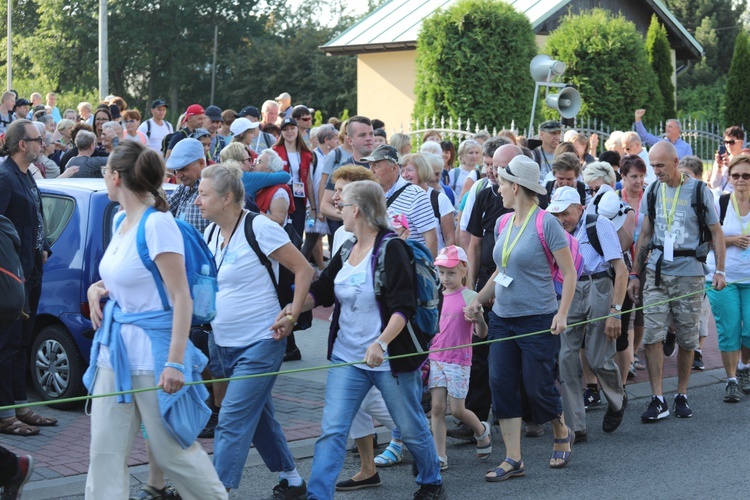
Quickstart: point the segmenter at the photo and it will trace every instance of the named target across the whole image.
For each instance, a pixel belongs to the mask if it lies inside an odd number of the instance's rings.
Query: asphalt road
[[[692,390],[689,396],[694,418],[678,419],[673,416],[654,424],[644,424],[639,421],[647,399],[631,400],[622,426],[613,434],[607,436],[600,430],[604,409],[591,410],[587,415],[589,434],[588,442],[574,446],[570,465],[566,469],[552,470],[547,466],[552,444],[550,429],[542,438],[524,439],[522,444],[527,475],[501,483],[488,483],[482,478],[486,470],[497,465],[504,456],[501,437],[495,433],[493,455],[487,462],[481,462],[475,457],[472,445],[449,439],[448,448],[449,468],[442,475],[449,498],[458,499],[527,498],[626,499],[743,498],[750,490],[750,461],[747,454],[750,447],[750,396],[738,404],[726,404],[722,402],[724,384],[720,383]],[[336,499],[371,500],[411,498],[417,487],[411,474],[411,458],[406,456],[403,463],[380,471],[381,487],[337,494]],[[240,488],[229,495],[234,499],[268,499],[277,477],[260,464],[246,468]],[[349,454],[339,479],[346,479],[358,469],[357,457]],[[298,459],[298,468],[304,477],[309,477],[312,458]]]

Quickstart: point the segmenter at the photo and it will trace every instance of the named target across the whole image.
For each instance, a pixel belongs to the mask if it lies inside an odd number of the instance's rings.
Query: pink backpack
[[[536,230],[545,252],[552,277],[556,294],[561,297],[563,284],[563,275],[556,262],[552,253],[547,244],[543,229],[543,220],[544,216],[547,212],[540,209],[537,213],[535,222]],[[578,279],[582,275],[584,267],[583,256],[580,254],[578,241],[566,231],[564,231],[566,237],[569,245]],[[505,213],[498,221],[496,235],[499,236],[503,229],[507,224],[513,213]]]

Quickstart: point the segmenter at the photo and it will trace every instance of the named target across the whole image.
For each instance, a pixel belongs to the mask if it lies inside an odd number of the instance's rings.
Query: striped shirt
[[[434,215],[430,200],[426,192],[417,186],[411,185],[400,176],[397,181],[385,194],[386,200],[393,194],[407,184],[408,186],[391,204],[388,208],[388,213],[392,221],[395,215],[404,214],[408,219],[410,233],[409,238],[420,242],[425,243],[424,233],[437,227],[437,220]]]
[[[610,220],[603,216],[598,217],[596,228],[597,233],[604,255],[600,255],[594,248],[589,241],[586,229],[585,219],[586,215],[584,213],[575,232],[575,237],[579,243],[580,251],[584,261],[584,266],[583,275],[589,275],[609,270],[611,266],[609,261],[618,259],[622,257],[622,252],[618,236],[613,224]]]

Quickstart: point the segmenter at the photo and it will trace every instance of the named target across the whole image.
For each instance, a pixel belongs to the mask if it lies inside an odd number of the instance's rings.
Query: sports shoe
[[[679,394],[675,396],[673,408],[674,413],[677,418],[689,418],[693,416],[692,409],[688,405],[686,396]]]
[[[587,410],[597,407],[601,405],[601,397],[599,391],[594,391],[588,388],[586,388],[583,393],[584,404],[584,408]]]
[[[33,458],[29,455],[24,456],[17,456],[18,468],[16,473],[4,487],[2,493],[2,500],[13,500],[20,498],[23,487],[30,478],[33,472],[34,467],[33,462]]]
[[[627,378],[630,379],[635,379],[637,376],[637,371],[634,361],[630,366],[628,372]]]
[[[738,384],[741,391],[745,394],[750,394],[750,368],[742,370],[743,369],[737,369],[736,374],[738,380]]]
[[[656,396],[652,396],[652,399],[648,405],[646,411],[643,412],[641,416],[642,422],[654,422],[669,416],[669,410],[666,402],[662,401]]]
[[[444,500],[448,498],[445,492],[443,485],[432,485],[422,484],[419,490],[415,492],[413,498],[416,500]]]
[[[476,443],[473,430],[465,424],[462,423],[457,426],[453,428],[446,431],[447,436],[453,438],[471,442]]]
[[[607,433],[613,432],[619,427],[622,422],[624,416],[625,406],[625,400],[623,400],[623,405],[619,411],[613,411],[610,404],[609,405],[604,417],[602,426],[602,430]]]
[[[724,396],[723,401],[727,403],[736,403],[740,401],[740,390],[738,382],[733,380],[727,382]]]
[[[526,421],[525,436],[532,438],[535,437],[540,437],[544,435],[545,429],[543,424],[537,424],[531,421],[527,422]]]
[[[214,438],[215,430],[218,424],[219,412],[219,408],[212,408],[212,413],[206,425],[203,430],[199,433],[198,438]]]
[[[273,488],[273,500],[303,500],[307,498],[306,482],[303,480],[300,486],[290,486],[287,479],[281,479],[278,485]]]
[[[693,370],[704,370],[705,366],[702,358],[702,354],[700,350],[695,350],[694,353],[694,359],[692,367]]]
[[[669,357],[673,355],[675,349],[676,335],[670,328],[667,333],[665,340],[663,342],[663,352],[666,357]]]

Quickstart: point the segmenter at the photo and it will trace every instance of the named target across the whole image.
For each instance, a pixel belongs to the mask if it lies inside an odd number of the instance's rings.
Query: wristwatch
[[[386,342],[378,340],[376,340],[375,343],[379,345],[385,354],[386,351],[387,352],[388,345]]]
[[[615,309],[616,311],[621,312],[622,310],[622,306],[620,305],[613,305],[615,304],[611,305],[611,308]]]

